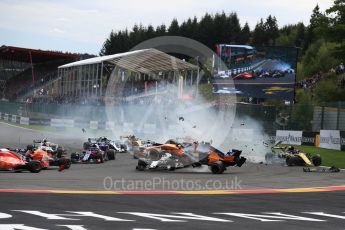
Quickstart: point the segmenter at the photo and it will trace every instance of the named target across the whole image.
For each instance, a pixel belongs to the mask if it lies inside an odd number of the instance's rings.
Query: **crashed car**
[[[27,148],[26,156],[29,161],[32,160],[39,161],[42,169],[46,169],[55,166],[59,167],[59,171],[62,171],[66,169],[69,169],[71,165],[71,159],[67,158],[68,157],[61,152],[57,153],[51,150],[51,147],[43,146],[37,149],[34,149],[34,147],[30,145]]]
[[[320,156],[321,155],[314,155],[301,151],[293,146],[280,146],[281,142],[278,142],[277,144],[271,147],[272,152],[265,155],[265,159],[267,163],[276,161],[276,159],[280,159],[285,160],[286,165],[289,166],[309,166],[307,167],[319,166],[322,164],[322,160]]]
[[[201,167],[202,165],[206,165],[210,167],[211,172],[215,174],[221,174],[230,166],[235,166],[241,167],[245,162],[247,158],[241,157],[240,158],[241,152],[240,150],[233,150],[227,153],[224,153],[214,147],[210,146],[207,153],[198,159],[194,157],[188,152],[187,152],[182,144],[170,140],[165,144],[163,144],[150,147],[145,150],[147,154],[145,158],[139,158],[138,163],[136,167],[137,170],[142,171],[147,169],[152,170],[167,170],[171,171],[177,169],[189,167]]]
[[[92,145],[87,147],[80,153],[76,152],[71,154],[71,159],[72,163],[103,163],[107,160],[107,156],[103,150],[96,144],[92,144]]]
[[[25,170],[29,171],[33,173],[37,173],[41,171],[41,165],[39,161],[34,160],[30,161],[26,161],[25,157],[22,155],[7,149],[0,149],[0,170],[13,171],[21,171]]]
[[[126,136],[122,136],[120,137],[124,144],[125,145],[127,146],[127,151],[128,151],[132,154],[134,159],[138,159],[146,156],[145,152],[144,152],[146,148],[151,146],[155,145],[155,142],[148,140],[143,140],[133,135],[128,135]]]

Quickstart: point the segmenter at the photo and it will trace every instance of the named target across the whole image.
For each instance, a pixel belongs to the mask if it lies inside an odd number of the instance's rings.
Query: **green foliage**
[[[313,118],[313,112],[312,99],[310,94],[303,91],[303,90],[300,90],[296,91],[296,99],[297,103],[296,104],[292,106],[291,117],[289,121],[289,128],[299,130],[307,130],[311,128],[311,124],[310,122]]]
[[[345,101],[345,90],[338,87],[338,79],[333,75],[332,75],[328,77],[330,79],[326,79],[322,81],[318,84],[317,85],[314,91],[314,100],[318,103],[326,102]]]
[[[255,27],[254,31],[253,32],[253,44],[256,45],[275,45],[276,41],[276,40],[279,36],[279,31],[277,23],[277,19],[273,16],[273,18],[270,14],[265,21],[261,18],[259,22]]]
[[[333,6],[329,8],[326,12],[329,17],[328,18],[330,22],[330,26],[327,30],[327,36],[329,40],[340,43],[339,44],[339,46],[332,50],[334,55],[338,58],[342,60],[345,60],[345,0],[335,0]]]
[[[304,47],[306,37],[306,33],[307,33],[305,25],[302,23],[297,23],[299,24],[284,26],[280,31],[279,36],[276,41],[276,45],[279,46],[289,46]]]
[[[306,77],[304,70],[305,72],[303,64],[300,61],[299,63],[298,61],[297,66],[296,81],[300,81],[306,78],[307,76]]]
[[[265,29],[263,19],[261,18],[259,23],[257,23],[253,32],[253,44],[260,45],[262,45],[267,42],[264,33],[265,33]]]
[[[321,72],[326,73],[332,68],[336,67],[341,62],[345,62],[345,0],[334,0],[333,4],[330,8],[323,12],[317,4],[312,11],[310,18],[309,25],[305,25],[301,22],[296,24],[288,25],[278,28],[277,21],[274,15],[270,15],[265,19],[261,18],[251,32],[248,23],[241,26],[238,15],[234,12],[228,13],[223,12],[214,14],[206,14],[198,20],[196,17],[190,18],[180,23],[174,18],[168,26],[163,24],[154,28],[150,25],[146,26],[140,25],[135,25],[131,30],[111,31],[108,38],[106,39],[100,52],[100,55],[107,55],[122,52],[126,52],[136,45],[148,39],[158,36],[172,35],[189,37],[198,41],[204,44],[213,50],[215,44],[223,43],[228,44],[239,44],[270,45],[300,47],[297,68],[297,81],[312,77],[317,73]],[[301,103],[308,100],[304,94],[315,95],[313,99],[316,102],[337,100],[345,100],[344,96],[344,92],[335,87],[336,82],[330,80],[326,80],[318,84],[313,94],[307,91],[302,93],[297,93],[297,101]],[[202,69],[205,73],[203,81],[206,82],[212,77],[212,71],[207,67],[203,66]],[[296,108],[295,114],[300,114],[299,108]]]
[[[323,40],[319,40],[310,45],[310,46],[306,52],[302,60],[301,64],[303,69],[303,73],[302,76],[306,77],[310,77],[319,72],[327,72],[332,68],[338,65],[340,61],[332,56],[332,50],[338,45],[335,43],[326,42]]]
[[[139,25],[135,25],[129,33],[128,30],[112,31],[104,43],[100,52],[100,55],[107,55],[116,53],[125,52],[129,50],[136,45],[146,40],[154,37],[167,35],[174,36],[185,36],[196,40],[206,45],[211,49],[214,49],[214,45],[218,43],[230,43],[245,44],[249,42],[251,33],[248,23],[241,27],[239,19],[236,13],[225,14],[224,12],[213,15],[206,13],[199,21],[196,17],[188,19],[180,24],[177,19],[173,19],[169,26],[167,27],[163,24],[155,28],[150,25],[146,27]],[[275,26],[276,20],[274,17],[270,17],[269,25],[270,27]],[[275,27],[271,30],[274,31]]]

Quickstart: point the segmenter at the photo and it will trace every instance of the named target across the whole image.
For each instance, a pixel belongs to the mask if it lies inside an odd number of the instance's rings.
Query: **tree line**
[[[238,15],[234,12],[227,14],[224,12],[213,15],[206,13],[199,21],[196,17],[187,19],[180,24],[177,19],[173,19],[168,27],[163,24],[158,26],[155,28],[151,25],[145,26],[141,25],[134,25],[130,32],[128,29],[116,31],[112,31],[104,43],[99,55],[107,55],[117,53],[126,52],[136,45],[148,39],[160,36],[170,35],[171,36],[182,36],[197,40],[213,50],[215,45],[220,43],[231,44],[243,44],[266,45],[274,45],[276,40],[279,35],[277,20],[274,16],[269,15],[265,20],[261,19],[252,32],[247,22],[242,27]]]
[[[254,28],[250,28],[247,22],[241,25],[238,15],[234,12],[228,14],[224,12],[213,14],[206,13],[200,20],[195,17],[189,18],[181,23],[174,19],[171,22],[169,26],[162,24],[155,28],[151,25],[145,26],[141,24],[133,26],[131,30],[126,29],[117,31],[113,30],[105,41],[99,55],[105,55],[126,52],[136,45],[148,39],[165,35],[182,36],[197,40],[210,48],[214,50],[216,44],[222,43],[229,44],[240,44],[281,46],[293,46],[299,48],[299,77],[304,78],[313,74],[321,70],[325,70],[336,63],[345,59],[345,0],[334,0],[333,5],[323,13],[317,4],[313,10],[308,25],[303,24],[302,22],[283,26],[279,29],[277,20],[275,16],[270,15],[266,18],[261,18]]]

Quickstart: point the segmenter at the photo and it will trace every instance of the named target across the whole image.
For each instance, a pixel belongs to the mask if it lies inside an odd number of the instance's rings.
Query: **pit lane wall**
[[[345,131],[333,130],[320,130],[320,132],[312,132],[296,130],[276,130],[275,136],[269,136],[263,137],[254,130],[250,129],[233,128],[231,133],[232,141],[241,142],[253,142],[259,135],[265,140],[272,142],[293,145],[306,145],[319,147],[327,149],[331,149],[345,151]],[[41,119],[14,115],[0,112],[0,120],[25,125],[42,125],[60,128],[76,128],[110,130],[115,128],[121,130],[125,133],[131,133],[134,128],[134,123],[129,123],[115,124],[114,122],[74,120],[70,119]],[[156,124],[147,123],[142,125],[143,134],[154,134],[157,130]],[[172,125],[169,129],[175,129]]]

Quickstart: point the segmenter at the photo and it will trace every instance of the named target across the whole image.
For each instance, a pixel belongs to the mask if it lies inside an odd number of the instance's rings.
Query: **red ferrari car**
[[[244,72],[239,74],[234,77],[233,76],[233,80],[241,80],[250,79],[254,79],[252,74],[251,74],[247,72]]]
[[[18,171],[27,170],[33,173],[37,173],[41,171],[41,164],[40,162],[35,160],[29,161],[29,162],[24,159],[24,156],[8,150],[6,149],[0,149],[0,168],[1,170],[14,171]]]

